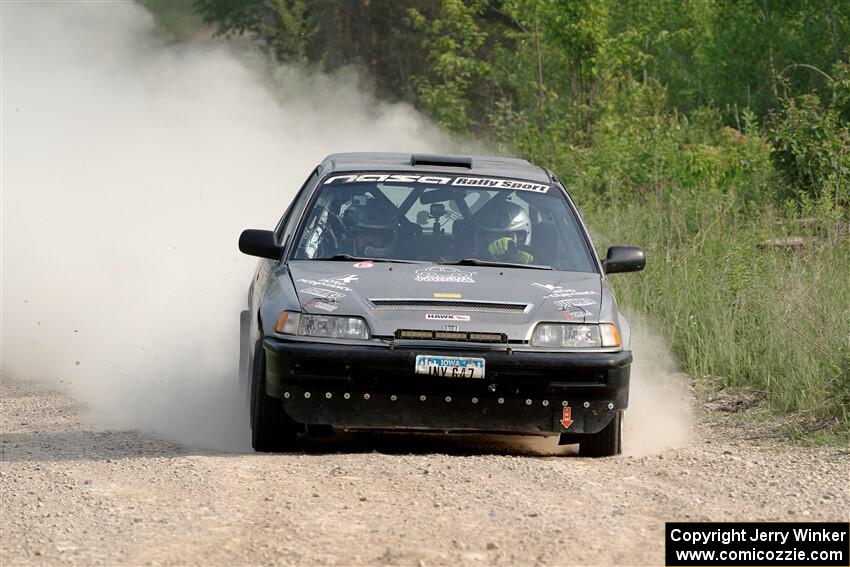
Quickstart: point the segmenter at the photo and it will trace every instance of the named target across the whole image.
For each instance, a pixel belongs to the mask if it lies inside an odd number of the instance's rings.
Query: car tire
[[[270,396],[266,393],[266,361],[265,352],[259,340],[254,355],[251,394],[251,415],[252,447],[259,452],[276,452],[292,450],[296,448],[297,434],[297,425],[285,414],[281,400]]]
[[[604,457],[617,455],[621,453],[622,449],[622,431],[623,411],[617,411],[612,419],[606,427],[597,433],[584,435],[580,441],[579,454],[582,456],[593,457]]]

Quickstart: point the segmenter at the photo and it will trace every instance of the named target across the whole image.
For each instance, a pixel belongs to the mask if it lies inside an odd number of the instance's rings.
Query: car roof
[[[489,156],[433,155],[404,153],[357,152],[331,154],[321,162],[320,171],[322,175],[334,172],[383,170],[388,171],[454,172],[475,175],[500,176],[547,183],[551,181],[550,174],[545,168],[533,165],[524,159]]]

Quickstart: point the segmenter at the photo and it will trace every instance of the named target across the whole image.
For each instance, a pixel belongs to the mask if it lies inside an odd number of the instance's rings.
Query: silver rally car
[[[291,450],[301,434],[326,434],[335,430],[395,430],[560,435],[561,444],[579,443],[581,455],[606,456],[621,452],[622,415],[628,404],[630,327],[617,305],[607,274],[641,270],[646,260],[639,247],[612,246],[603,261],[597,256],[577,209],[554,173],[519,159],[384,153],[331,154],[312,172],[274,230],[245,230],[238,241],[241,252],[262,258],[251,283],[248,309],[241,314],[242,376],[250,393],[252,444],[257,451]]]

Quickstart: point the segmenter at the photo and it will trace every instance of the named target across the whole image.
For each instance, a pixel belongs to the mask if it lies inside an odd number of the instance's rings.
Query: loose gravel
[[[850,456],[843,448],[802,448],[774,439],[750,440],[748,430],[733,419],[700,419],[690,445],[651,456],[585,459],[564,448],[561,455],[539,455],[539,443],[476,437],[349,435],[313,443],[300,453],[279,455],[222,453],[198,450],[132,431],[98,431],[90,426],[85,409],[66,395],[31,384],[5,380],[0,391],[1,458],[0,467],[0,561],[4,565],[442,565],[569,565],[614,564],[663,565],[663,522],[676,520],[729,521],[848,520]]]

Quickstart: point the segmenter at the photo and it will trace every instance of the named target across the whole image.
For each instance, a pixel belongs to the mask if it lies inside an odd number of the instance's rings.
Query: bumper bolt
[[[325,396],[327,399],[331,399],[332,398],[332,394],[331,392],[327,392],[325,395]]]
[[[612,410],[614,406],[614,404],[609,402],[607,408],[610,410]]]
[[[562,407],[566,407],[570,404],[567,403],[569,402],[565,400],[563,401],[562,402]]]
[[[349,392],[348,394],[347,392],[343,394],[344,399],[349,400],[351,396]]]
[[[525,403],[527,404],[525,405],[530,405],[532,404],[532,400],[530,399],[526,399]]]
[[[363,397],[365,400],[369,400],[370,398],[370,394],[366,393],[363,396]]]
[[[549,401],[547,400],[543,400],[542,403],[543,406],[545,407],[549,405]]]
[[[289,392],[285,392],[284,394],[284,398],[288,399],[289,397],[290,399],[290,394]]]
[[[426,401],[427,397],[424,395],[420,395],[419,399],[423,402]]]
[[[501,398],[497,398],[499,399],[497,400],[499,404],[503,404],[504,402],[504,398],[500,397]]]
[[[585,408],[589,408],[590,406],[590,402],[586,401],[583,403],[583,407]]]
[[[477,397],[473,397],[471,400],[473,404],[477,404],[478,403],[478,399]]]
[[[452,401],[452,400],[451,396],[446,396],[445,399],[446,402],[448,403]]]
[[[394,394],[390,396],[391,401],[395,401],[397,400],[397,396]]]
[[[304,395],[305,399],[309,399],[311,395],[310,392],[305,392]]]

